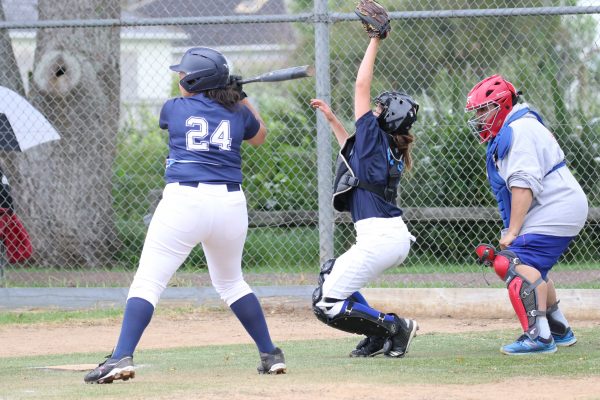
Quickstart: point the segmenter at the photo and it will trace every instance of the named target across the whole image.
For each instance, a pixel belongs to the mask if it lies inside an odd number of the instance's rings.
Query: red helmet
[[[470,119],[468,123],[470,127],[482,143],[486,142],[497,135],[503,124],[506,117],[512,109],[514,101],[518,95],[514,86],[499,75],[493,75],[479,82],[468,94],[465,111],[476,111],[483,108],[487,108],[486,112],[477,113],[474,118]]]

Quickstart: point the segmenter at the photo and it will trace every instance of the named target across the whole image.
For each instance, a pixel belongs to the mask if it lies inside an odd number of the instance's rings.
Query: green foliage
[[[118,264],[123,263],[135,267],[139,258],[146,231],[146,227],[143,220],[144,216],[152,212],[160,197],[164,184],[163,180],[165,161],[168,152],[167,145],[167,134],[158,127],[158,117],[147,111],[142,111],[138,116],[130,118],[118,135],[117,152],[113,171],[113,206],[117,220],[116,224],[119,234],[120,248],[115,256]]]
[[[151,205],[148,190],[161,190],[164,183],[163,179],[165,160],[168,152],[167,145],[167,134],[158,127],[158,118],[148,112],[142,112],[139,117],[131,119],[125,127],[118,133],[117,155],[115,160],[114,173],[113,196],[115,200],[115,209],[119,217],[130,219],[140,218],[147,214]]]
[[[376,65],[372,94],[391,89],[403,89],[413,95],[421,105],[419,120],[413,129],[415,137],[413,170],[403,176],[399,201],[402,207],[496,207],[486,181],[485,150],[468,131],[463,110],[466,94],[478,80],[493,73],[501,73],[525,92],[523,99],[539,110],[564,150],[571,169],[586,191],[592,207],[600,206],[600,106],[596,89],[600,82],[600,58],[594,45],[596,22],[591,16],[525,16],[392,21],[392,35],[382,43]],[[314,80],[297,80],[290,84],[249,86],[251,94],[268,127],[269,135],[266,143],[260,147],[242,146],[244,185],[250,211],[317,210],[316,130],[314,112],[308,105],[308,99],[315,96]],[[136,265],[146,229],[141,219],[155,206],[163,186],[164,159],[167,152],[166,134],[158,129],[156,116],[146,115],[127,126],[120,134],[114,173],[114,202],[122,248],[116,256],[122,263]],[[450,222],[426,221],[412,224],[411,229],[417,236],[429,238],[416,243],[408,261],[469,263],[473,245],[481,241],[497,240],[500,224],[480,223],[465,220]],[[245,268],[288,268],[292,259],[300,269],[305,265],[318,264],[318,231],[312,228],[263,228],[250,230],[244,256]],[[356,20],[331,24],[330,50],[331,106],[350,132],[353,127],[353,88],[356,71],[366,48],[367,38]],[[315,63],[314,26],[298,23],[299,44],[289,65]],[[565,259],[571,262],[588,262],[590,250],[600,248],[599,237],[588,226]],[[512,7],[511,1],[437,0],[429,3],[430,10]],[[338,255],[349,247],[355,238],[352,226],[339,225],[336,234],[335,250]],[[385,0],[381,3],[391,11],[409,11],[423,9],[423,4]],[[205,262],[201,248],[191,254],[184,268],[205,268]],[[289,1],[292,12],[312,12],[313,0]],[[330,0],[331,12],[352,12],[355,3]],[[558,1],[535,0],[528,2],[527,7],[565,5]],[[174,74],[172,95],[178,95],[177,78]]]
[[[273,96],[268,93],[258,96],[262,116],[267,126],[268,136],[266,143],[259,147],[242,146],[243,169],[245,180],[244,185],[248,195],[249,208],[256,210],[283,210],[298,209],[309,210],[317,208],[316,169],[306,167],[316,164],[316,157],[313,122],[308,120],[295,99],[281,96]]]

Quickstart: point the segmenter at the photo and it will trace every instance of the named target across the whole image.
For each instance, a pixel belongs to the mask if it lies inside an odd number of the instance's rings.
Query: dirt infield
[[[116,320],[84,321],[77,321],[58,324],[6,325],[0,327],[0,336],[3,344],[0,348],[0,357],[14,357],[83,352],[107,352],[113,347],[119,333],[120,321]],[[251,339],[230,311],[205,311],[184,315],[157,315],[152,321],[141,340],[138,349],[172,348],[190,346],[207,346],[225,344],[251,343]],[[357,336],[329,328],[317,320],[309,310],[294,310],[293,313],[266,306],[265,310],[271,334],[275,342],[295,340],[320,339]],[[468,332],[515,328],[515,322],[507,320],[484,320],[477,322],[466,320],[419,318],[420,334],[435,332]]]
[[[12,357],[87,352],[110,352],[119,332],[120,319],[22,325],[5,325],[0,327],[0,336],[3,344],[0,348],[0,357]],[[208,308],[187,313],[157,313],[137,348],[145,349],[174,348],[188,346],[210,346],[224,344],[251,343],[250,338],[232,314],[222,309],[212,309]],[[309,309],[299,307],[265,304],[265,311],[271,333],[276,343],[293,340],[319,339],[355,336],[329,328],[316,320]],[[420,399],[505,399],[506,381],[479,385],[403,385],[403,398]],[[528,395],[527,399],[597,399],[600,392],[600,377],[581,379],[553,379],[543,378],[535,381],[535,386],[545,389],[534,395]],[[450,333],[518,329],[517,321],[510,319],[481,320],[477,321],[448,318],[420,318],[420,334],[439,332]],[[373,399],[373,393],[361,387],[352,388],[331,386],[314,393],[315,397],[327,392],[327,397],[333,399]],[[574,326],[600,328],[600,321],[571,321]],[[286,395],[285,399],[293,400],[308,399],[306,392],[296,397],[292,394]]]
[[[28,325],[8,325],[0,326],[0,336],[3,344],[0,348],[0,357],[12,357],[87,352],[110,352],[117,338],[120,326],[120,320],[90,320],[85,322],[77,321],[45,324],[41,323]],[[142,338],[137,349],[152,349],[251,343],[251,339],[230,311],[218,310],[203,310],[188,314],[156,315]],[[292,310],[275,308],[267,305],[264,310],[274,342],[299,340],[337,338],[358,336],[332,329],[321,323],[316,319],[310,310],[296,309]],[[508,319],[498,319],[472,320],[449,318],[419,318],[419,335],[436,332],[445,333],[488,331],[507,329],[518,331],[518,324],[516,320]],[[600,327],[600,321],[572,321],[573,326],[590,327]]]

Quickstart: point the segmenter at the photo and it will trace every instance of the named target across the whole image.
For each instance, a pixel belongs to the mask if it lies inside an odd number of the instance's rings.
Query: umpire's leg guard
[[[516,254],[508,250],[503,250],[498,253],[495,258],[493,264],[496,271],[504,280],[507,286],[510,300],[525,333],[532,339],[538,338],[539,333],[539,329],[536,323],[538,316],[545,316],[547,312],[538,310],[538,300],[537,287],[545,281],[541,277],[534,282],[529,281],[527,278],[517,272],[516,267],[521,263]]]

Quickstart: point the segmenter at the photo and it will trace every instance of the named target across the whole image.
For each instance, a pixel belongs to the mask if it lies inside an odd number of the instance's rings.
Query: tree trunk
[[[111,185],[113,160],[115,155],[119,115],[119,66],[120,44],[119,27],[99,27],[95,28],[59,28],[38,30],[29,98],[32,104],[45,115],[61,135],[60,140],[40,145],[25,152],[19,165],[23,178],[20,201],[24,211],[23,216],[32,239],[36,263],[64,267],[84,267],[109,266],[116,245],[117,235],[113,219]],[[120,0],[39,0],[39,20],[120,18]]]

